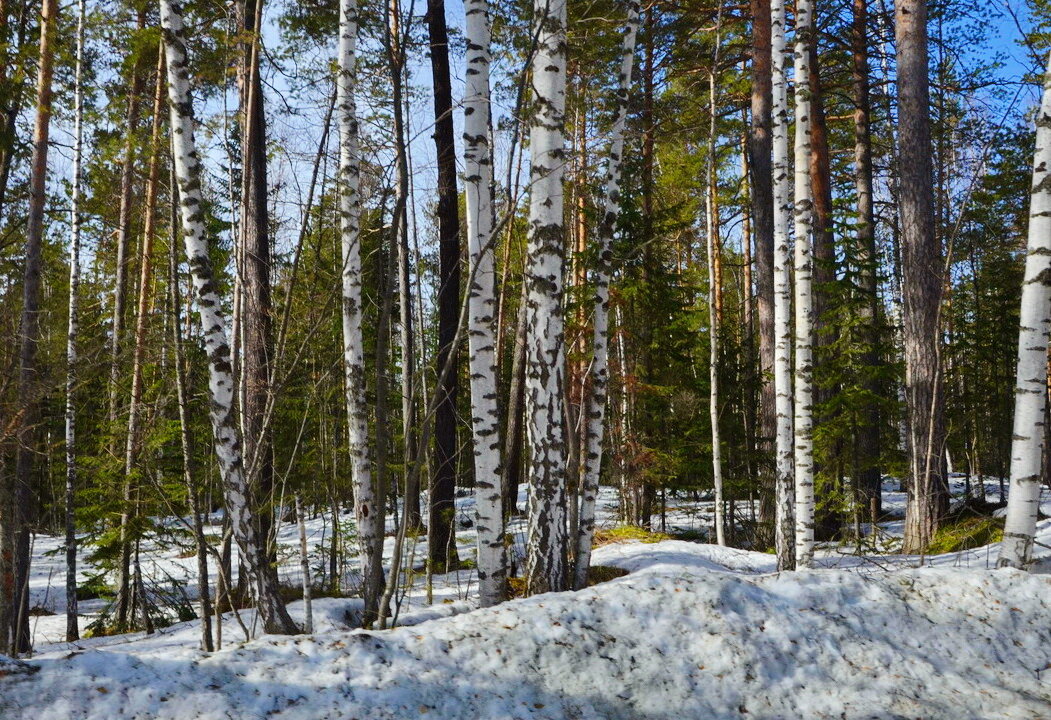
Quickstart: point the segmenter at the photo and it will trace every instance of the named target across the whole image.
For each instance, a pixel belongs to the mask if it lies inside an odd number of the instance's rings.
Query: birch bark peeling
[[[1027,569],[1031,563],[1041,489],[1041,463],[1045,452],[1044,439],[1045,408],[1047,401],[1047,354],[1051,322],[1051,57],[1049,57],[1044,83],[1042,102],[1036,120],[1036,141],[1024,281],[1022,290],[1015,395],[1015,405],[1010,472],[1010,488],[1004,534],[997,566]]]

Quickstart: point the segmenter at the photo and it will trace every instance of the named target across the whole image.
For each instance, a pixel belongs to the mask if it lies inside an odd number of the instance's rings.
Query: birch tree
[[[793,567],[793,475],[794,471],[792,371],[791,294],[789,231],[793,208],[788,142],[789,123],[785,67],[788,55],[785,40],[785,0],[773,0],[771,4],[773,173],[774,177],[774,330],[775,338],[774,371],[776,422],[775,515],[775,540],[779,571]]]
[[[248,574],[254,600],[266,632],[291,634],[298,631],[278,592],[276,577],[270,568],[263,539],[259,537],[248,502],[248,490],[244,474],[240,440],[233,411],[234,386],[226,327],[210,259],[201,185],[201,168],[195,144],[193,111],[183,27],[182,6],[172,0],[160,0],[160,14],[167,68],[167,78],[174,165],[180,198],[180,216],[185,247],[193,283],[195,301],[204,333],[204,345],[209,367],[210,418],[213,430],[214,444],[225,494],[226,507],[243,564]]]
[[[66,356],[65,413],[65,446],[66,468],[65,506],[66,600],[66,642],[79,640],[77,589],[77,544],[75,530],[75,490],[77,486],[77,467],[75,390],[77,382],[79,315],[81,208],[83,113],[83,93],[82,80],[84,56],[86,0],[78,0],[74,81],[74,125],[70,222],[71,226],[69,263],[70,267]]]
[[[1036,120],[1036,141],[1024,281],[1022,289],[1015,394],[1015,403],[1010,472],[1010,488],[1004,534],[997,566],[1026,569],[1031,562],[1041,490],[1042,455],[1048,450],[1045,446],[1045,410],[1047,402],[1048,344],[1051,331],[1051,56],[1044,77],[1043,97]]]
[[[605,180],[600,200],[603,211],[597,231],[598,257],[593,304],[593,355],[590,372],[591,379],[585,422],[585,446],[582,459],[582,493],[576,544],[574,587],[578,589],[586,586],[595,526],[596,498],[598,493],[605,431],[605,417],[609,380],[608,343],[609,309],[609,288],[612,272],[612,247],[620,205],[626,121],[637,37],[640,21],[640,3],[636,0],[627,0],[628,15],[623,38],[615,114]]]
[[[564,428],[564,336],[562,301],[564,238],[563,199],[566,62],[566,0],[534,0],[533,24],[536,47],[532,62],[533,105],[531,127],[531,186],[526,275],[527,290],[526,393],[530,452],[528,461],[530,486],[526,572],[528,593],[534,594],[566,588],[566,466]]]
[[[794,47],[795,57],[795,107],[796,111],[794,161],[795,198],[794,213],[794,309],[795,313],[794,416],[795,548],[796,568],[807,568],[812,564],[814,537],[813,391],[812,370],[814,321],[812,238],[814,222],[812,188],[810,173],[812,100],[810,82],[811,46],[813,42],[813,13],[810,0],[796,0]]]
[[[382,548],[385,514],[385,498],[375,496],[371,474],[371,454],[368,442],[368,408],[365,393],[365,366],[362,324],[362,267],[360,249],[360,168],[358,126],[355,99],[355,68],[358,25],[356,0],[340,0],[339,69],[337,79],[337,108],[340,136],[340,223],[342,266],[342,323],[344,380],[348,421],[348,446],[351,462],[366,622],[378,616],[379,600],[383,590]]]
[[[474,459],[479,592],[480,604],[484,607],[499,603],[506,594],[506,564],[501,493],[501,452],[497,382],[495,310],[496,306],[494,253],[492,245],[493,211],[491,200],[492,167],[489,141],[490,107],[490,61],[491,25],[488,0],[465,0],[465,24],[467,47],[464,104],[464,155],[468,258],[474,273],[468,292],[468,337]]]
[[[717,192],[716,124],[717,114],[717,97],[716,78],[721,38],[721,28],[723,7],[720,2],[716,23],[715,48],[711,67],[708,74],[709,92],[709,131],[707,152],[706,183],[708,189],[706,196],[707,271],[709,284],[708,301],[709,323],[709,419],[711,428],[713,480],[715,499],[714,519],[717,545],[725,545],[725,528],[721,441],[719,427],[719,370],[721,307],[721,279],[719,255],[720,251]]]

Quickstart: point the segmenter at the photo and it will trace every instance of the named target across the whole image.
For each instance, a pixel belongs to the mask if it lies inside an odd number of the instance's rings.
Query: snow
[[[327,718],[688,718],[1051,718],[1051,575],[1051,524],[1047,519],[1038,525],[1037,574],[991,569],[998,546],[936,556],[862,555],[845,546],[822,545],[812,571],[777,574],[773,555],[677,540],[613,543],[594,549],[593,564],[620,567],[629,574],[576,593],[548,594],[476,610],[471,570],[434,578],[434,603],[428,606],[422,579],[406,594],[396,630],[368,632],[354,629],[362,602],[353,598],[320,598],[313,603],[315,634],[295,637],[261,636],[247,643],[231,615],[224,619],[224,650],[209,654],[198,651],[199,623],[178,623],[149,637],[140,634],[59,643],[64,616],[35,618],[39,654],[30,663],[39,673],[10,672],[0,663],[0,717],[66,720],[269,718],[308,720]],[[61,606],[62,594],[45,577],[60,578],[61,556],[44,554],[58,539],[37,538],[33,598]],[[147,546],[147,568],[192,577],[194,559],[177,559],[158,542]],[[668,512],[669,528],[705,522],[710,506],[683,503]],[[315,547],[325,542],[322,517],[307,524]],[[612,524],[611,495],[600,497],[600,523]],[[456,533],[462,557],[469,557],[470,529]],[[294,545],[296,529],[283,527],[280,542]],[[302,603],[291,604],[292,617],[302,620]],[[254,613],[242,610],[242,618],[251,628]],[[460,499],[462,517],[471,501]]]

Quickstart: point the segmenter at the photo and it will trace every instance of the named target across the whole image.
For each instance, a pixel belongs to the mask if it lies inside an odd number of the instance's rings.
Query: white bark
[[[719,394],[720,317],[718,295],[721,291],[717,263],[720,244],[716,236],[719,227],[718,218],[717,186],[716,129],[717,108],[716,77],[721,39],[722,3],[719,4],[712,67],[709,72],[709,94],[710,112],[706,185],[707,267],[709,285],[708,302],[710,339],[709,376],[710,386],[709,409],[712,449],[713,484],[715,497],[714,519],[717,545],[725,546],[724,488],[722,468],[721,441],[719,426]]]
[[[362,269],[360,249],[360,160],[355,98],[356,41],[358,29],[356,0],[340,0],[339,70],[337,80],[337,108],[340,136],[340,224],[342,255],[342,321],[345,387],[348,418],[348,437],[365,602],[367,616],[376,614],[383,584],[382,559],[376,552],[376,536],[382,537],[385,517],[383,499],[375,497],[371,474],[371,455],[368,439],[368,410],[365,392],[365,364],[362,325]]]
[[[776,424],[775,515],[775,539],[779,570],[792,568],[793,544],[793,422],[792,373],[791,294],[789,231],[793,207],[788,146],[788,128],[789,124],[787,94],[785,31],[785,0],[773,0],[771,4],[773,97],[772,114],[774,192],[774,322],[775,344],[774,371]]]
[[[77,594],[76,589],[76,545],[74,511],[75,488],[77,483],[75,386],[77,381],[77,341],[79,333],[79,308],[81,211],[83,103],[82,72],[84,49],[85,0],[78,0],[78,12],[76,45],[73,152],[72,175],[69,297],[68,302],[67,357],[65,424],[66,477],[65,499],[66,599],[67,631],[65,639],[69,642],[79,639]]]
[[[160,12],[167,66],[167,78],[174,167],[179,189],[181,226],[194,289],[195,302],[200,315],[209,367],[210,416],[218,462],[234,536],[238,543],[241,559],[247,569],[255,601],[266,632],[293,633],[297,630],[277,592],[276,579],[270,569],[264,547],[256,531],[248,501],[240,439],[233,414],[233,383],[230,352],[225,322],[209,256],[209,246],[202,203],[201,168],[195,145],[193,110],[190,90],[181,5],[173,0],[160,0]]]
[[[527,551],[527,589],[532,593],[562,590],[566,584],[566,465],[564,427],[564,331],[562,314],[562,288],[564,243],[563,198],[566,61],[566,0],[534,0],[534,30],[537,47],[532,61],[533,115],[531,130],[531,191],[526,276],[527,289],[526,394],[530,452],[528,461],[530,486]]]
[[[465,13],[467,48],[464,105],[464,154],[468,255],[474,275],[469,288],[469,360],[474,448],[478,578],[480,604],[485,607],[499,603],[505,595],[506,569],[501,491],[501,455],[495,348],[496,338],[494,316],[496,306],[494,253],[492,248],[493,212],[491,201],[492,168],[490,162],[489,130],[490,114],[490,53],[491,31],[488,0],[465,0]]]
[[[299,493],[295,493],[294,499],[299,538],[301,571],[303,576],[302,584],[305,618],[303,630],[308,634],[313,632],[312,609],[312,586],[304,510]]]
[[[582,493],[576,544],[574,588],[580,589],[586,585],[595,525],[595,510],[601,468],[609,378],[608,355],[609,287],[611,276],[612,246],[620,204],[625,128],[637,36],[640,23],[640,3],[636,0],[628,0],[628,15],[623,38],[616,111],[611,133],[611,144],[601,200],[603,213],[598,229],[599,260],[595,281],[593,328],[593,358],[590,371],[591,385],[586,418],[586,443],[583,454]]]
[[[1022,292],[1015,394],[1015,407],[1010,476],[1010,488],[1004,534],[997,566],[1027,569],[1031,562],[1041,489],[1041,467],[1044,448],[1045,410],[1047,399],[1047,354],[1051,321],[1051,57],[1049,57],[1041,104],[1036,120],[1036,139],[1026,262]]]
[[[795,316],[794,412],[795,534],[795,560],[797,569],[811,567],[814,550],[814,484],[812,400],[813,396],[812,364],[814,321],[812,289],[812,262],[813,200],[810,174],[811,128],[810,48],[813,41],[813,10],[810,0],[797,0],[795,19],[795,166],[794,170],[795,188],[794,306]]]
[[[384,536],[385,500],[375,496],[371,475],[371,453],[368,438],[368,410],[365,392],[365,364],[362,325],[362,268],[360,248],[360,160],[355,98],[356,41],[358,29],[356,0],[340,0],[339,70],[337,80],[337,110],[340,134],[340,223],[342,258],[342,322],[345,388],[348,419],[348,441],[351,464],[366,616],[371,617],[377,614],[383,587],[382,555],[377,550],[377,540]]]

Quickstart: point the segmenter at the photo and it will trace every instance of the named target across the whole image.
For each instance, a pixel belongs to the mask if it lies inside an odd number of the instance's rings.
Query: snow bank
[[[637,572],[582,592],[540,596],[382,633],[331,631],[323,635],[291,638],[268,637],[209,656],[134,643],[33,662],[42,669],[36,675],[0,678],[0,716],[41,720],[145,718],[211,719],[271,717],[310,720],[329,718],[641,718],[656,720],[692,718],[1051,718],[1051,579],[1012,571],[929,569],[869,574],[838,570],[746,576],[717,570],[758,560],[754,554],[709,547],[703,552],[687,552],[676,543],[635,544],[597,550],[597,561],[635,565]]]

